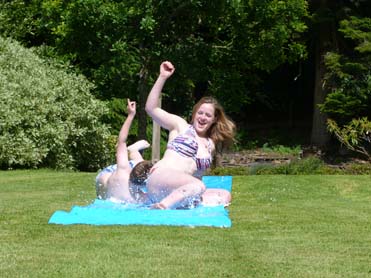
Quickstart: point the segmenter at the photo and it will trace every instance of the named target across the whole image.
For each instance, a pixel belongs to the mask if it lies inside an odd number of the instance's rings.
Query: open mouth
[[[198,122],[199,127],[201,127],[201,128],[205,126],[206,126],[207,123]]]

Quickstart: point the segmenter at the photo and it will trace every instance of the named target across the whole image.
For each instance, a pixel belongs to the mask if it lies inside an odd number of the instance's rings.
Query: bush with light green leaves
[[[41,167],[60,168],[66,168],[93,171],[108,163],[110,152],[106,142],[110,136],[108,127],[102,124],[100,119],[107,111],[105,104],[95,99],[90,92],[94,86],[84,76],[73,73],[72,69],[55,61],[44,60],[33,51],[25,48],[13,40],[0,37],[0,165],[1,169],[18,168],[37,168]]]

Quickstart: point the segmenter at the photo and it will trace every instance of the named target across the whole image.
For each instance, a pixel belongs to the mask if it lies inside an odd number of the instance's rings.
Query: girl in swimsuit
[[[111,165],[99,172],[96,178],[96,184],[97,198],[102,199],[108,199],[112,201],[134,203],[144,203],[145,193],[139,191],[135,185],[143,181],[142,180],[139,174],[144,173],[152,167],[152,163],[148,161],[144,161],[139,151],[149,147],[149,143],[145,140],[141,140],[127,147],[127,139],[130,127],[136,113],[136,103],[127,99],[127,105],[128,115],[119,133],[116,151],[116,160],[117,164]],[[131,187],[129,184],[129,180],[134,182],[130,182]],[[131,158],[129,162],[128,156]]]
[[[162,159],[157,162],[151,169],[147,182],[148,197],[154,202],[153,208],[163,209],[184,207],[188,207],[195,203],[201,202],[205,205],[228,205],[231,199],[230,191],[220,189],[206,189],[200,178],[203,172],[211,166],[212,158],[216,144],[233,140],[235,128],[234,123],[226,117],[223,109],[213,97],[204,97],[193,107],[192,120],[190,124],[186,122],[183,118],[165,111],[158,106],[160,95],[166,80],[174,73],[175,69],[173,65],[169,62],[163,62],[160,67],[160,74],[153,87],[147,99],[146,106],[146,111],[156,123],[169,131],[169,139],[167,148]]]

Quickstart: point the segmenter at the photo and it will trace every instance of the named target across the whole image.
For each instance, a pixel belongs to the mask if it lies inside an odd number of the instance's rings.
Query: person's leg
[[[210,188],[205,190],[205,191],[202,195],[202,200],[201,204],[205,206],[216,206],[220,205],[227,206],[230,204],[231,200],[232,199],[231,194],[228,190],[222,189],[216,189]]]
[[[148,192],[150,195],[151,200],[155,202],[154,208],[159,208],[163,209],[176,207],[177,204],[181,203],[184,199],[195,196],[195,197],[200,195],[204,192],[205,188],[204,183],[200,180],[190,175],[183,172],[172,169],[162,169],[158,168],[151,173],[147,183]]]
[[[133,144],[129,146],[128,145],[129,160],[131,160],[135,163],[132,163],[135,165],[140,162],[143,161],[143,158],[140,152],[140,151],[149,147],[150,147],[150,144],[145,140],[139,140]]]

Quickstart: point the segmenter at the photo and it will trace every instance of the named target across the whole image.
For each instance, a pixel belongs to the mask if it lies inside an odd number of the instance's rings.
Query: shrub
[[[301,147],[302,146],[298,146],[290,147],[281,145],[269,146],[268,142],[267,144],[266,142],[262,147],[262,151],[268,153],[273,153],[285,155],[291,155],[300,156],[298,155],[302,152]]]
[[[222,176],[230,175],[230,176],[249,175],[249,169],[246,167],[217,167],[213,169],[212,169],[210,173],[211,175]]]
[[[74,74],[71,69],[56,62],[43,60],[31,50],[25,48],[14,41],[0,37],[0,168],[32,167],[33,168],[45,166],[55,168],[74,168],[82,170],[94,170],[106,164],[109,158],[109,150],[105,143],[109,137],[109,132],[107,127],[101,123],[100,119],[107,110],[103,102],[94,99],[90,92],[94,85],[81,75]]]
[[[331,133],[335,134],[336,138],[350,150],[361,154],[371,161],[371,122],[365,117],[358,119],[354,119],[347,124],[340,128],[337,123],[333,119],[328,119],[327,123],[328,125],[328,129]]]
[[[267,166],[257,167],[255,170],[255,174],[259,175],[264,174],[284,174],[288,175],[309,174],[319,174],[323,170],[324,164],[322,160],[316,157],[310,157],[300,160],[295,160],[290,163],[277,166]]]
[[[371,175],[371,165],[369,164],[361,164],[353,163],[347,166],[343,171],[345,174],[360,175]]]

